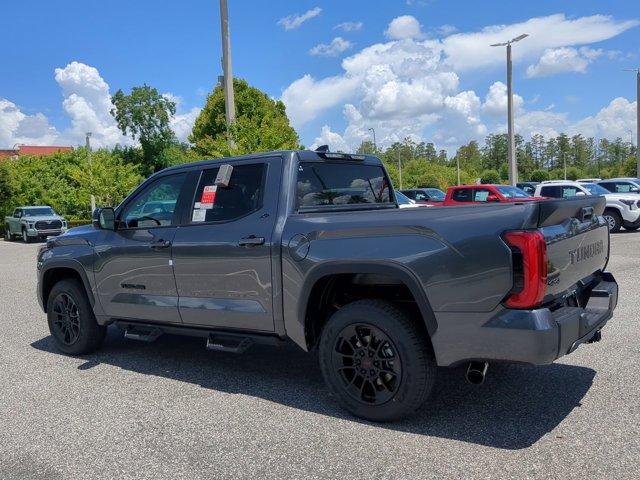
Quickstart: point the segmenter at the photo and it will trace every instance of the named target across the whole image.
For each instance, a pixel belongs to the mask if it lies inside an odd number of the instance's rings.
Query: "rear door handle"
[[[251,235],[251,236],[240,239],[238,243],[239,246],[257,246],[262,245],[266,242],[264,237],[258,237],[254,235]]]
[[[171,241],[163,240],[159,240],[151,243],[150,246],[151,249],[163,249],[168,248],[172,245]]]

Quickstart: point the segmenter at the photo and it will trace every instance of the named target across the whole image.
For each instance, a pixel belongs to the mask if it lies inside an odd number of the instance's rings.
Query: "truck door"
[[[116,318],[180,323],[177,294],[171,258],[171,247],[181,215],[193,189],[186,186],[189,173],[184,172],[162,176],[128,200],[118,212],[116,231],[100,230],[102,236],[97,242],[95,268],[96,288],[101,305],[108,316]]]
[[[215,181],[219,167],[202,169],[193,201],[190,205],[187,224],[178,229],[173,242],[173,258],[180,313],[184,323],[196,326],[249,329],[259,331],[274,331],[273,313],[272,252],[280,247],[271,243],[277,214],[282,162],[280,157],[265,158],[234,162],[229,187],[215,187]]]

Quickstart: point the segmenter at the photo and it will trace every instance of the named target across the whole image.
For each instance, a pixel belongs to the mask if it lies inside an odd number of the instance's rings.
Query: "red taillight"
[[[546,243],[543,235],[537,231],[512,231],[504,234],[505,241],[511,248],[517,251],[513,253],[521,256],[519,265],[514,264],[514,272],[521,276],[518,288],[509,295],[505,302],[506,306],[519,309],[533,308],[539,305],[545,296],[547,283],[547,266]]]

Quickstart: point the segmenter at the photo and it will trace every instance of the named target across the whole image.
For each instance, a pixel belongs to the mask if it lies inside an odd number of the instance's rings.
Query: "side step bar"
[[[274,334],[244,333],[230,331],[172,325],[163,325],[122,320],[116,320],[114,324],[124,331],[125,338],[146,342],[152,342],[164,334],[171,334],[206,338],[206,346],[207,350],[242,354],[254,344],[265,344],[279,347],[287,342]]]
[[[127,326],[124,331],[124,337],[128,339],[140,341],[148,343],[154,342],[158,338],[164,333],[158,328],[147,328],[143,327]]]
[[[207,338],[206,348],[209,350],[233,353],[239,354],[244,352],[253,345],[254,341],[250,338],[240,336],[230,335],[210,334]]]

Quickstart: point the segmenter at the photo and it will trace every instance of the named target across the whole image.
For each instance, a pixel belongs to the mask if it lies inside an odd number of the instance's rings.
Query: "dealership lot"
[[[74,359],[55,352],[35,296],[35,253],[38,246],[0,241],[0,478],[298,478],[307,477],[330,478],[637,478],[640,445],[640,334],[637,327],[640,262],[640,231],[613,235],[610,268],[620,284],[619,306],[600,343],[580,347],[575,353],[548,367],[491,365],[485,385],[475,388],[464,383],[463,369],[443,370],[433,397],[417,416],[399,423],[381,425],[360,421],[345,414],[327,394],[315,358],[292,346],[283,348],[255,347],[242,356],[206,351],[202,339],[163,336],[154,345],[125,340],[113,327],[103,349],[98,354]]]

